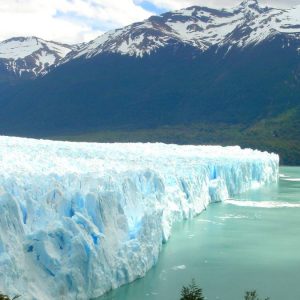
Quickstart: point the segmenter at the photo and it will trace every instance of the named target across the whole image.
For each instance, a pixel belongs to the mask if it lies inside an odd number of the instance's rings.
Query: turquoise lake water
[[[147,273],[146,277],[113,291],[98,300],[175,300],[180,299],[180,291],[183,285],[188,284],[194,278],[201,287],[207,299],[242,300],[246,290],[256,289],[262,298],[268,296],[273,300],[300,300],[300,167],[282,167],[280,171],[281,177],[278,184],[265,187],[239,195],[227,203],[221,203],[213,204],[197,218],[175,225],[169,242],[164,246],[157,265]]]

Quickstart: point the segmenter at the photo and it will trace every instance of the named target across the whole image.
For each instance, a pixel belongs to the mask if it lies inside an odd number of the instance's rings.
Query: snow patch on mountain
[[[201,146],[184,146],[157,144],[99,144],[58,142],[7,137],[0,137],[0,290],[10,295],[21,294],[23,299],[91,299],[142,276],[156,263],[163,243],[168,240],[173,222],[193,217],[200,213],[212,202],[225,200],[239,192],[278,180],[278,155],[235,147]]]
[[[109,31],[91,42],[72,46],[42,40],[34,37],[28,38],[15,38],[0,43],[0,67],[3,63],[6,69],[18,77],[26,76],[30,78],[46,74],[51,68],[78,58],[90,58],[105,53],[115,53],[132,56],[141,57],[152,54],[162,48],[182,45],[194,47],[196,51],[204,52],[214,47],[216,52],[220,48],[227,49],[227,53],[236,48],[242,49],[249,46],[254,46],[265,41],[271,40],[277,36],[282,36],[282,47],[296,46],[296,52],[300,45],[300,6],[289,9],[282,9],[263,7],[255,0],[245,0],[239,5],[230,9],[214,9],[206,7],[194,6],[152,17],[142,22],[135,23],[120,29]],[[289,42],[294,40],[296,43]]]
[[[212,47],[226,47],[230,50],[234,47],[243,48],[252,45],[258,44],[279,34],[291,35],[292,38],[300,39],[300,31],[299,20],[300,16],[298,7],[287,10],[265,7],[261,7],[256,0],[247,0],[242,2],[239,6],[229,9],[224,9],[218,10],[205,7],[195,6],[172,12],[165,13],[159,16],[154,16],[142,22],[137,23],[107,33],[76,51],[70,53],[63,62],[80,57],[90,58],[96,55],[106,52],[141,57],[146,54],[150,54],[160,48],[166,47],[173,44],[182,44],[194,47],[200,51],[206,51]]]
[[[53,42],[45,41],[41,39],[33,37],[27,38],[15,38],[1,42],[0,45],[0,58],[8,59],[12,59],[16,60],[20,58],[24,58],[27,56],[31,55],[35,52],[39,50],[43,50],[46,48],[56,53],[60,56],[63,57],[71,51],[71,47],[63,45]]]
[[[276,26],[276,29],[281,32],[290,33],[295,33],[299,34],[298,39],[300,35],[300,5],[297,6],[284,12],[281,19],[276,19],[276,23],[274,27]]]
[[[34,37],[23,38],[22,36],[18,38],[13,38],[0,43],[0,63],[4,65],[8,71],[18,77],[26,75],[30,78],[34,78],[39,75],[43,75],[48,71],[50,67],[55,65],[71,51],[74,50],[72,46],[60,44],[55,42],[47,41]]]

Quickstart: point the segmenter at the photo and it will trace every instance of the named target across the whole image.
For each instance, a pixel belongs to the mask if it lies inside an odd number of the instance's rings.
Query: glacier
[[[203,146],[185,146],[158,144],[116,144],[78,143],[28,139],[2,136],[0,143],[0,291],[10,295],[21,294],[23,299],[89,299],[97,297],[109,290],[130,282],[143,276],[156,263],[163,244],[169,239],[173,222],[194,217],[202,212],[212,202],[223,201],[243,191],[276,181],[278,177],[279,159],[278,155],[239,147]]]

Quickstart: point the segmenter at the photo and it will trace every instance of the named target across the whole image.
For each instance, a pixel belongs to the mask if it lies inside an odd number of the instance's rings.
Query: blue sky
[[[167,10],[166,8],[162,8],[158,7],[154,4],[148,1],[145,1],[138,4],[142,7],[142,8],[146,10],[154,13],[155,14],[160,14],[166,12]]]
[[[97,37],[107,31],[125,26],[135,22],[141,21],[149,17],[154,14],[159,14],[171,10],[179,9],[194,5],[214,7],[232,7],[238,5],[241,0],[0,0],[0,35],[0,41],[17,36],[35,36],[50,40],[66,43],[73,43],[86,42]],[[287,7],[300,4],[300,0],[259,0],[261,5],[265,5],[281,7]]]

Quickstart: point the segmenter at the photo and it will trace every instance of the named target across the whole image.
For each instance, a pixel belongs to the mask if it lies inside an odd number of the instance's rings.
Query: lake
[[[269,296],[273,300],[295,300],[300,299],[300,167],[281,167],[280,171],[281,175],[279,183],[244,193],[237,196],[225,203],[213,204],[197,218],[177,224],[173,228],[171,239],[163,248],[157,265],[150,270],[145,277],[113,291],[97,300],[159,300],[179,300],[182,286],[188,284],[194,278],[203,290],[206,299],[242,300],[246,290],[257,290],[261,298]]]

